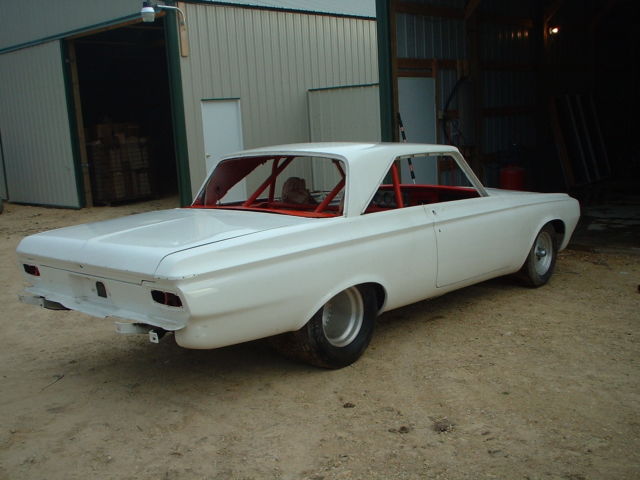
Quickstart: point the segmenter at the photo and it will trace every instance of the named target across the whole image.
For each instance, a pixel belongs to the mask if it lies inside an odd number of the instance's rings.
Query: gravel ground
[[[17,302],[23,283],[15,262],[15,249],[22,236],[47,229],[169,206],[168,200],[134,205],[71,211],[6,204],[0,219],[1,297],[4,312],[0,320],[3,347],[0,351],[0,479],[323,479],[636,479],[640,477],[640,256],[567,250],[561,254],[551,284],[538,289],[523,288],[507,277],[493,280],[380,316],[372,344],[359,362],[339,371],[324,371],[288,361],[274,353],[261,341],[210,351],[192,351],[178,348],[169,336],[157,346],[141,338],[115,335],[112,323],[73,312],[51,312]]]

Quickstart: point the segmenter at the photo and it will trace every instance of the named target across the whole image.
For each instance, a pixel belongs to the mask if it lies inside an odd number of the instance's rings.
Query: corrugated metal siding
[[[396,17],[397,43],[397,58],[415,58],[460,59],[466,57],[466,48],[464,30],[464,24],[462,20],[446,18],[424,16],[398,13]]]
[[[483,145],[484,153],[490,154],[507,152],[516,146],[521,147],[530,147],[535,146],[536,138],[534,118],[530,115],[511,115],[507,116],[486,117],[483,121]]]
[[[307,90],[312,89],[359,84],[378,83],[376,24],[371,20],[259,10],[222,6],[186,4],[190,50],[190,56],[181,59],[182,75],[192,188],[195,192],[205,176],[205,168],[200,103],[204,98],[240,98],[242,106],[243,134],[246,148],[272,144],[309,141]]]
[[[438,72],[437,86],[439,90],[438,95],[438,101],[437,110],[444,110],[447,100],[452,93],[458,80],[458,73],[454,70],[446,70],[440,69]],[[457,110],[459,107],[459,92],[452,97],[448,107],[449,110]]]
[[[483,85],[484,89],[483,96],[484,107],[491,108],[529,106],[534,106],[536,99],[536,77],[533,72],[511,71],[485,71],[483,74]]]
[[[310,138],[311,142],[334,141],[348,141],[379,142],[381,134],[380,125],[380,115],[379,86],[347,87],[343,88],[311,91],[308,93],[309,107]]]
[[[530,65],[534,64],[533,37],[529,29],[523,26],[502,24],[482,23],[480,31],[481,46],[480,51],[481,60],[496,65]],[[536,102],[536,72],[529,70],[510,70],[484,70],[482,81],[483,89],[482,102],[483,108],[534,107]],[[536,140],[536,127],[532,114],[524,112],[519,114],[486,117],[483,121],[482,152],[489,154],[504,154],[517,146],[534,147]],[[531,9],[531,4],[527,2],[511,2],[515,5],[497,0],[482,4],[483,11],[515,16],[526,16]]]
[[[485,23],[481,25],[480,34],[480,40],[481,48],[480,50],[481,60],[492,62],[501,62],[519,64],[531,64],[533,61],[533,39],[531,34],[527,28],[518,26],[510,25]]]
[[[77,191],[61,55],[59,42],[55,41],[0,56],[0,122],[9,198],[12,202],[19,202],[74,207],[80,206]]]
[[[7,195],[6,182],[4,171],[5,171],[4,164],[4,157],[2,152],[1,143],[1,137],[0,139],[0,199],[7,199]]]
[[[18,1],[2,1],[0,20],[0,50],[13,46],[99,24],[132,15],[138,15],[142,4],[141,0],[55,0],[55,2],[44,2],[40,0],[22,0]]]

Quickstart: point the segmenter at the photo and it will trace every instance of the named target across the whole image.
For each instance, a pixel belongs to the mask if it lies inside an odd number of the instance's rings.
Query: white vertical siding
[[[12,202],[20,202],[73,207],[80,207],[77,191],[61,55],[59,42],[55,41],[34,47],[0,55],[0,130],[2,137],[4,159],[9,198]]]
[[[0,199],[7,199],[8,194],[7,196],[6,181],[4,171],[4,158],[1,147],[1,137],[0,139]]]
[[[378,85],[370,85],[328,89],[313,90],[308,93],[309,107],[310,140],[314,142],[327,141],[350,141],[379,142],[381,137],[379,90]]]
[[[180,59],[184,98],[192,190],[196,191],[205,176],[204,145],[200,110],[200,100],[210,98],[240,98],[242,106],[243,134],[246,148],[273,144],[310,141],[309,131],[307,91],[311,89],[361,84],[377,83],[378,75],[376,33],[375,21],[370,20],[198,4],[186,4],[190,56]]]

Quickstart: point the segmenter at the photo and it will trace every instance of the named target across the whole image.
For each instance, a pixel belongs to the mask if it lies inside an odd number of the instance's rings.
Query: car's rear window
[[[258,211],[318,218],[339,216],[343,214],[343,201],[346,182],[346,173],[344,165],[341,161],[326,157],[292,156],[272,156],[246,157],[224,160],[218,164],[193,203],[193,208],[217,208]]]

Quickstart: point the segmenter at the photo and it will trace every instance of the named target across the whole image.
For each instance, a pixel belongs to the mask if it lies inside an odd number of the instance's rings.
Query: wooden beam
[[[478,13],[477,16],[479,21],[483,23],[501,24],[505,25],[518,26],[529,29],[533,28],[534,24],[532,19],[528,18],[507,16],[490,14],[482,13],[483,14]]]
[[[434,59],[430,58],[426,59],[408,58],[397,58],[397,66],[398,70],[406,70],[429,71],[434,70],[437,62],[437,67],[443,70],[456,70],[457,66],[457,60],[451,59]]]
[[[178,2],[178,7],[184,14],[184,22],[182,22],[178,13],[176,15],[178,22],[178,27],[180,42],[180,52],[182,57],[189,57],[189,42],[187,29],[186,10],[186,6],[185,2]]]
[[[536,70],[536,66],[531,64],[521,64],[502,62],[481,62],[481,69],[485,71],[517,71],[530,72]]]
[[[482,56],[480,50],[481,46],[479,32],[480,28],[478,16],[480,15],[477,13],[464,21],[468,55],[467,72],[471,87],[471,100],[470,105],[459,105],[459,108],[466,110],[465,117],[470,118],[470,127],[471,133],[465,132],[466,138],[471,140],[469,151],[470,156],[469,160],[472,168],[476,174],[482,175],[482,161],[481,156],[483,148],[483,134],[484,120],[481,114],[483,99],[483,75],[481,69],[480,60]]]
[[[394,9],[396,13],[404,13],[425,16],[451,18],[464,19],[464,10],[455,8],[443,7],[439,7],[403,1],[397,1]]]
[[[464,19],[467,20],[472,16],[481,2],[481,0],[468,0],[468,1],[464,9]]]
[[[545,9],[544,16],[544,25],[545,30],[547,28],[549,23],[556,14],[563,4],[564,4],[565,0],[556,0],[552,5]]]
[[[507,116],[520,115],[524,115],[531,114],[535,112],[535,106],[505,106],[507,107],[483,108],[482,111],[482,116],[485,117]]]

